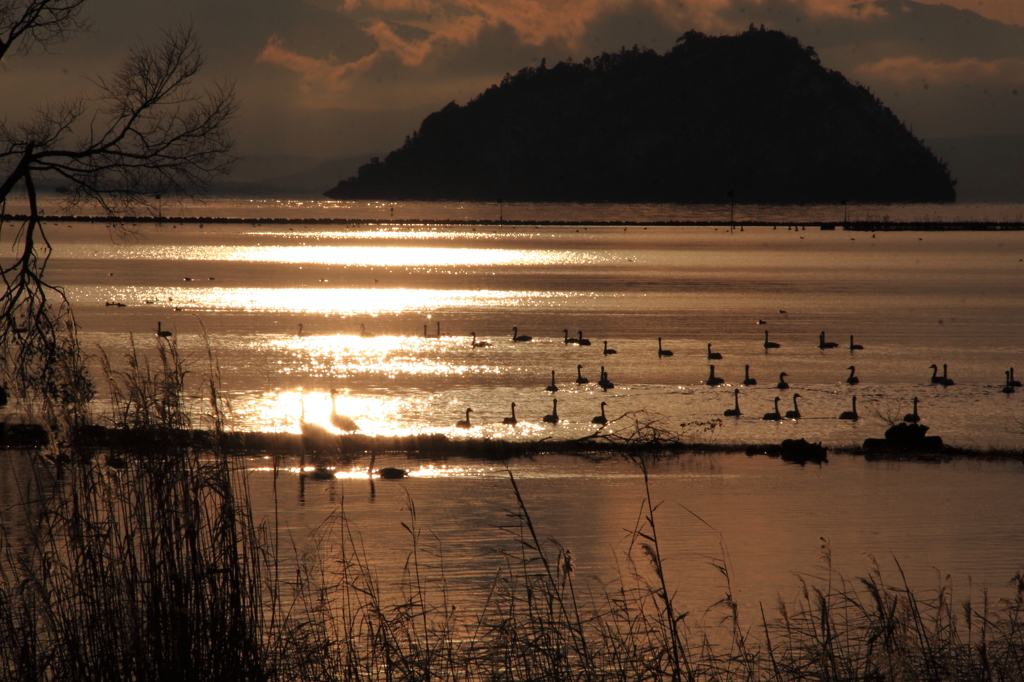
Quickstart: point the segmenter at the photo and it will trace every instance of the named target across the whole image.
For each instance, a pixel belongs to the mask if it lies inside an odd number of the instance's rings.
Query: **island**
[[[637,47],[586,59],[525,68],[461,106],[453,102],[428,116],[400,148],[359,168],[358,174],[324,193],[331,199],[723,203],[955,202],[955,183],[947,167],[868,89],[821,65],[815,50],[783,32],[753,28],[734,36],[710,36],[690,30],[665,55]]]

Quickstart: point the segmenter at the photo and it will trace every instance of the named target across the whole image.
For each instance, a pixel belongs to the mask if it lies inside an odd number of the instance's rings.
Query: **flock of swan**
[[[781,397],[777,396],[773,398],[773,410],[764,414],[762,419],[766,421],[797,420],[803,417],[798,402],[802,396],[795,392],[791,397],[794,409],[783,412],[780,408]],[[936,363],[929,366],[932,371],[930,384],[952,387],[954,381],[948,377],[948,366],[943,363],[940,377]],[[592,342],[579,331],[575,337],[571,336],[568,329],[564,329],[562,342],[566,345],[590,346]],[[1005,385],[1000,390],[1004,393],[1012,393],[1022,384],[1012,376],[1015,371],[1011,368],[1005,372]],[[739,402],[740,389],[733,390],[734,406],[724,411],[723,416],[737,418],[743,415]],[[842,420],[857,421],[860,417],[857,411],[857,397],[851,396],[851,410],[844,411],[836,417]],[[718,386],[725,383],[725,379],[715,374],[715,364],[709,364],[709,376],[703,383],[709,386]],[[554,424],[561,422],[557,410],[558,400],[553,398],[551,412],[542,418],[543,423]],[[853,387],[861,381],[856,375],[856,367],[852,365],[846,368],[850,372],[842,382]],[[601,414],[593,417],[590,423],[602,426],[609,422],[605,413],[606,402],[600,402]],[[823,330],[818,337],[818,348],[823,350],[838,348],[838,343],[827,341]],[[532,342],[533,337],[520,334],[518,327],[512,327],[512,343]],[[913,397],[913,412],[904,416],[904,422],[918,423],[918,397]],[[455,423],[456,428],[468,429],[473,427],[470,418],[472,408],[467,408],[463,419]],[[664,347],[663,339],[658,337],[657,358],[673,357],[673,351]],[[598,385],[606,391],[613,386],[603,365]],[[757,385],[757,380],[750,376],[750,365],[744,365],[743,386]],[[515,413],[516,402],[511,404],[511,416],[504,418],[502,424],[514,426],[519,423]],[[779,343],[769,340],[769,333],[765,330],[762,347],[766,350],[781,348]],[[575,383],[579,385],[589,384],[590,380],[582,375],[583,366],[577,363]],[[781,372],[776,386],[778,390],[790,389],[786,372]],[[476,332],[472,332],[471,348],[489,348],[491,343],[477,340]],[[712,350],[712,343],[707,343],[707,360],[722,360],[722,354]],[[556,380],[556,372],[552,369],[550,383],[544,390],[553,393],[559,390]],[[603,341],[602,355],[617,355],[617,350],[608,347],[608,341]],[[854,343],[854,336],[849,335],[849,351],[863,350],[864,346]]]

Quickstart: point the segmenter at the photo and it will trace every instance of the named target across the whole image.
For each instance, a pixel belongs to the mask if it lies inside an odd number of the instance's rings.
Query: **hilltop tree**
[[[96,93],[88,98],[67,99],[41,105],[30,120],[16,124],[0,120],[0,214],[6,215],[8,196],[21,187],[29,205],[26,217],[12,221],[0,218],[0,250],[16,256],[0,264],[4,290],[0,296],[0,377],[16,395],[40,400],[52,426],[78,423],[92,389],[85,372],[73,316],[63,289],[48,282],[44,273],[51,250],[39,209],[36,182],[43,177],[60,179],[67,205],[93,204],[110,214],[152,210],[161,198],[191,198],[203,192],[213,177],[229,168],[233,141],[227,129],[237,107],[232,87],[224,83],[200,90],[192,84],[203,63],[196,35],[189,26],[167,31],[159,45],[132,47],[118,69],[111,75],[94,79]],[[84,26],[80,13],[85,0],[7,0],[0,3],[0,59],[9,51],[26,56],[36,50],[52,50]]]

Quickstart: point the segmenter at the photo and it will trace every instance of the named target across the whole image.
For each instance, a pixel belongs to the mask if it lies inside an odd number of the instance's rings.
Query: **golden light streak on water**
[[[523,265],[587,265],[611,259],[607,256],[578,251],[475,248],[384,246],[282,245],[229,246],[132,244],[127,245],[113,245],[105,246],[90,245],[88,249],[62,249],[61,257],[119,260],[199,261],[209,263],[221,261],[235,261],[292,264],[373,267],[469,267]]]

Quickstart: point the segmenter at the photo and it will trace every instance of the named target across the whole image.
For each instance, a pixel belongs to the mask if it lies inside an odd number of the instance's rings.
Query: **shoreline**
[[[498,461],[554,454],[585,456],[647,454],[681,455],[686,454],[735,454],[780,456],[779,443],[712,443],[686,442],[676,439],[623,442],[606,439],[599,432],[579,439],[565,440],[508,441],[485,438],[452,439],[440,432],[406,436],[381,436],[361,434],[330,435],[326,433],[311,435],[275,432],[216,432],[208,430],[128,430],[88,425],[72,435],[69,450],[87,460],[102,452],[123,453],[158,452],[176,448],[198,448],[233,456],[268,455],[303,456],[314,462],[343,462],[367,455],[403,454],[411,458],[436,457],[461,457],[481,460]],[[1024,450],[1005,448],[968,448],[945,445],[937,449],[923,449],[895,443],[887,446],[843,445],[824,448],[831,454],[863,457],[869,461],[886,460],[937,462],[959,460],[992,461],[1024,461]],[[36,424],[0,424],[0,448],[12,450],[40,450],[50,445],[45,428]],[[781,452],[785,461],[816,461],[808,458],[788,458]]]
[[[484,226],[507,227],[533,226],[568,227],[723,227],[727,228],[770,227],[815,228],[828,231],[837,230],[865,232],[889,231],[1024,231],[1024,221],[870,221],[826,222],[819,221],[701,220],[634,221],[616,220],[474,220],[456,219],[450,220],[426,219],[318,218],[293,218],[223,217],[97,216],[63,215],[40,217],[42,223],[77,223],[216,224],[282,225],[421,226]],[[26,221],[30,217],[23,214],[0,214],[0,221]]]

